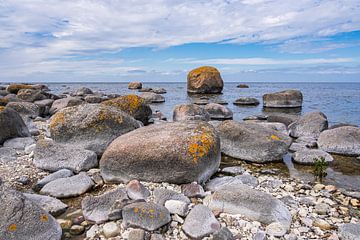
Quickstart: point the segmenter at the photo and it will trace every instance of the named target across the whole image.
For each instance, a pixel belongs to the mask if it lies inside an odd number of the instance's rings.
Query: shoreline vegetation
[[[145,88],[141,82],[130,82],[127,87],[135,93],[126,95],[98,93],[84,86],[74,91],[55,94],[44,84],[9,84],[0,87],[0,239],[50,239],[129,239],[133,240],[190,239],[210,239],[219,240],[242,239],[284,239],[288,240],[305,239],[360,239],[360,190],[328,183],[326,178],[337,178],[327,168],[340,157],[360,162],[360,128],[352,124],[338,124],[330,126],[326,115],[319,111],[308,112],[300,116],[282,113],[283,109],[301,109],[307,94],[293,88],[264,94],[262,102],[258,99],[241,97],[233,103],[240,107],[256,106],[262,103],[264,108],[270,108],[269,115],[250,115],[242,121],[233,118],[233,113],[224,102],[210,102],[205,94],[219,94],[224,91],[224,83],[219,71],[215,67],[205,66],[190,71],[187,78],[187,94],[202,96],[196,102],[179,104],[173,110],[173,119],[167,119],[162,112],[152,109],[153,104],[166,104],[167,100],[163,95],[168,91],[163,88]],[[272,164],[281,162],[287,157],[288,164],[296,164],[315,170],[319,181],[308,181],[293,174],[294,169],[289,168],[287,173]],[[237,88],[251,88],[251,84],[240,83]]]

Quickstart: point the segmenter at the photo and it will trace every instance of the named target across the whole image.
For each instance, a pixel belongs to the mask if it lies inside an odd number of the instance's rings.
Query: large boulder
[[[10,108],[8,108],[0,107],[0,130],[1,128],[0,135],[0,144],[2,144],[8,139],[18,137],[29,137],[30,133],[27,127],[19,114],[14,110]]]
[[[210,116],[208,112],[202,107],[195,104],[179,104],[181,105],[176,105],[173,112],[173,121],[182,121],[197,120],[208,121],[210,120]]]
[[[32,201],[27,198],[19,192],[7,189],[0,185],[0,239],[13,240],[27,240],[31,239],[54,240],[61,240],[62,231],[60,226],[54,218]]]
[[[218,169],[220,162],[220,142],[212,126],[204,122],[175,122],[143,127],[123,135],[114,140],[106,150],[100,161],[100,167],[103,178],[109,182],[127,182],[132,179],[156,182],[187,183],[195,181],[200,182],[204,182]]]
[[[52,115],[54,114],[60,110],[64,108],[69,107],[76,106],[82,104],[83,102],[80,98],[76,97],[65,97],[67,98],[59,99],[55,100],[52,105],[49,111],[50,115]]]
[[[207,66],[205,66],[194,69],[188,73],[187,80],[187,92],[190,93],[205,94],[209,94],[213,93],[214,94],[221,93],[223,89],[223,81],[221,77],[220,73],[216,68]]]
[[[36,104],[28,102],[11,102],[7,104],[6,108],[11,108],[18,112],[23,118],[23,119],[29,117],[34,118],[40,115],[41,113],[41,109]]]
[[[53,139],[57,142],[73,144],[78,146],[95,152],[100,156],[106,148],[116,137],[140,127],[140,125],[134,118],[122,111],[115,108],[99,104],[84,104],[79,106],[69,107],[61,110],[52,117],[50,125],[50,132]]]
[[[328,125],[327,117],[321,112],[315,111],[317,112],[311,112],[306,114],[291,124],[289,126],[289,132],[290,136],[297,138],[300,137],[309,137],[318,138],[320,134],[322,131],[327,129]]]
[[[290,212],[282,202],[271,195],[267,193],[259,191],[245,185],[239,184],[237,185],[232,185],[220,189],[204,199],[204,204],[214,211],[218,211],[230,214],[239,214],[253,221],[258,221],[264,224],[268,225],[275,222],[280,223],[283,228],[287,230],[290,226],[292,218]]]
[[[86,87],[82,87],[78,89],[74,92],[75,97],[76,96],[82,96],[80,97],[85,96],[91,94],[93,94],[93,91],[90,89]]]
[[[72,171],[77,173],[81,171],[86,171],[97,166],[98,165],[97,156],[95,152],[88,150],[83,149],[80,147],[69,144],[61,144],[57,143],[52,140],[38,140],[34,153],[34,163],[36,167],[45,170],[53,172],[57,171],[61,169],[68,169]]]
[[[344,126],[333,129],[323,131],[320,135],[318,140],[318,144],[319,148],[327,152],[344,155],[356,156],[360,156],[360,128],[351,126]]]
[[[42,100],[46,98],[46,97],[42,92],[41,90],[29,89],[20,89],[17,94],[17,98],[23,101],[29,102],[33,102],[37,100]]]
[[[33,85],[23,84],[11,84],[6,88],[7,92],[14,94],[17,94],[19,90],[24,89],[34,89],[34,86]]]
[[[229,120],[220,124],[217,129],[219,133],[221,141],[221,151],[225,154],[232,157],[243,160],[260,163],[282,160],[282,156],[286,154],[291,143],[291,138],[288,136],[278,131],[260,125],[255,123],[248,123],[246,122],[242,123],[231,120]]]
[[[291,108],[302,107],[303,96],[301,92],[297,90],[287,90],[283,91],[274,93],[270,93],[263,95],[263,103],[264,107],[277,108]]]
[[[128,89],[141,89],[142,87],[142,83],[140,82],[129,82],[128,85]]]
[[[209,113],[211,119],[214,120],[221,120],[232,119],[233,117],[233,112],[228,108],[227,107],[220,104],[214,103],[210,103],[204,106],[205,110]]]
[[[145,124],[149,122],[148,121],[151,115],[152,115],[152,111],[149,105],[145,103],[145,99],[138,96],[134,94],[130,94],[113,99],[102,102],[102,104],[109,106],[112,106],[127,113],[131,116]]]

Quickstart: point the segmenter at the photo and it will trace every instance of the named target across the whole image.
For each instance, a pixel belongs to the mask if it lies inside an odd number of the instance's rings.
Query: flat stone
[[[150,203],[141,202],[137,203],[134,203],[126,206],[123,210],[123,222],[126,226],[137,227],[144,229],[148,231],[153,231],[165,225],[171,221],[170,212],[164,207],[154,203]]]
[[[319,228],[324,231],[329,230],[333,229],[332,228],[332,226],[326,221],[322,219],[318,218],[319,219],[315,219],[313,222],[313,226],[315,227],[319,227]]]
[[[128,198],[125,189],[121,188],[117,188],[117,189],[110,191],[98,196],[87,196],[83,199],[81,204],[82,206],[82,211],[84,216],[86,220],[97,223],[97,224],[105,222],[109,220],[109,215],[111,212],[113,206],[116,201],[121,201]]]
[[[133,229],[129,232],[128,239],[129,240],[145,240],[146,234],[146,232],[142,229]]]
[[[312,112],[308,113],[301,117],[297,120],[289,125],[289,132],[290,136],[297,138],[306,136],[307,137],[311,137],[318,138],[321,132],[327,129],[328,127],[328,121],[326,115],[321,112],[315,111],[316,112]]]
[[[0,147],[0,163],[7,163],[11,161],[15,161],[17,158],[17,153],[15,149],[7,147]]]
[[[24,150],[25,148],[26,147],[35,143],[36,143],[34,139],[31,137],[26,137],[22,138],[16,138],[8,139],[8,140],[4,142],[3,146],[11,148]]]
[[[160,205],[164,205],[166,201],[171,200],[177,200],[182,201],[185,203],[190,203],[190,199],[183,194],[182,193],[178,193],[174,191],[166,189],[155,189],[153,194],[154,194],[154,202]]]
[[[55,217],[59,216],[63,213],[65,212],[68,207],[69,206],[65,204],[59,200],[58,199],[47,196],[35,194],[32,194],[24,193],[24,196],[32,201],[36,204],[38,205],[45,210],[50,214]]]
[[[254,187],[258,185],[258,181],[256,177],[252,177],[254,176],[247,174],[243,174],[245,175],[239,175],[234,177],[230,176],[219,177],[212,179],[205,185],[205,189],[208,191],[216,191],[222,188],[227,187],[232,185],[245,184]]]
[[[220,230],[221,226],[210,209],[207,207],[203,205],[199,204],[194,207],[190,212],[186,218],[184,224],[182,228],[185,233],[192,238],[199,239],[200,239],[207,236]]]
[[[325,162],[331,162],[334,160],[332,156],[328,153],[324,151],[317,149],[305,149],[295,152],[295,154],[293,156],[293,161],[297,163],[307,165],[311,165],[315,164],[316,159],[324,158],[325,160]]]
[[[126,189],[128,195],[130,199],[136,200],[139,199],[145,199],[150,196],[150,193],[148,189],[137,180],[132,180],[127,184]]]
[[[244,173],[245,171],[245,169],[239,166],[234,166],[232,167],[226,167],[221,170],[222,173],[225,173],[235,175],[239,175]]]
[[[94,184],[94,183],[90,177],[85,174],[86,173],[81,172],[80,174],[70,177],[57,179],[48,183],[41,189],[40,193],[48,195],[59,198],[63,198],[74,197],[78,196],[86,192],[95,185]]]
[[[266,228],[266,233],[271,236],[277,237],[281,237],[285,235],[287,231],[286,228],[282,227],[284,226],[278,222],[276,222],[269,224]]]
[[[49,175],[40,180],[34,185],[33,190],[36,191],[40,191],[43,186],[44,186],[48,183],[57,179],[61,178],[65,178],[70,177],[74,175],[72,171],[67,169],[62,169]]]

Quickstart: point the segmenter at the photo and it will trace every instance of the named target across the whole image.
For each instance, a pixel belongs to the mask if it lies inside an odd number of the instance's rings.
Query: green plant
[[[321,183],[323,179],[327,175],[326,170],[328,166],[328,163],[326,162],[324,157],[320,157],[318,158],[314,158],[314,173],[315,179],[318,179]]]

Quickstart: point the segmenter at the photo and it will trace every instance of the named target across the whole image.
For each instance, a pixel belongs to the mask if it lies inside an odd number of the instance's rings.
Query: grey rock
[[[209,113],[210,117],[210,119],[215,120],[219,120],[232,119],[233,117],[233,112],[228,108],[227,107],[220,104],[214,103],[210,103],[206,105],[205,105],[204,109]]]
[[[263,95],[263,103],[264,107],[277,108],[291,108],[300,107],[302,106],[303,96],[301,92],[297,90],[287,90],[283,91],[274,93],[270,93]]]
[[[122,209],[126,206],[133,203],[144,202],[146,201],[143,199],[133,200],[125,198],[121,199],[121,198],[117,200],[116,200],[109,210],[108,218],[111,220],[117,220],[122,218]]]
[[[254,187],[258,185],[258,181],[256,177],[253,176],[248,174],[243,174],[245,175],[239,175],[234,177],[230,176],[219,177],[212,179],[206,184],[205,189],[208,191],[216,191],[222,188],[227,187],[232,185],[245,184]]]
[[[187,213],[189,209],[189,204],[182,201],[176,200],[169,200],[165,202],[165,206],[169,211],[172,214],[176,214],[183,217],[186,216]]]
[[[34,139],[31,137],[23,137],[21,138],[15,138],[9,139],[4,142],[3,146],[6,147],[22,150],[23,150],[28,146],[33,144],[36,143]]]
[[[97,95],[88,95],[84,98],[85,102],[90,103],[100,103],[104,100],[103,99],[101,96]]]
[[[210,209],[207,207],[203,205],[199,204],[194,207],[190,212],[186,218],[184,224],[182,228],[185,233],[192,238],[199,239],[200,239],[207,236],[220,230],[221,226]]]
[[[318,144],[319,148],[327,152],[332,153],[343,155],[348,155],[353,156],[351,155],[360,156],[360,127],[344,126],[345,127],[340,127],[322,132],[318,140]]]
[[[158,188],[154,190],[154,200],[157,204],[164,205],[166,201],[171,200],[177,200],[182,201],[185,203],[190,203],[190,199],[183,194],[170,190],[166,189],[160,189]]]
[[[243,118],[244,121],[253,120],[257,120],[262,121],[267,120],[267,116],[265,115],[251,115]]]
[[[10,108],[16,111],[24,118],[29,117],[34,118],[40,115],[41,113],[40,109],[36,104],[28,102],[9,102],[6,107],[9,108]]]
[[[155,234],[151,234],[150,240],[164,240],[166,239],[162,236],[164,235],[153,233]]]
[[[330,210],[330,206],[328,204],[324,203],[319,203],[315,205],[314,212],[315,212],[321,215],[326,215]]]
[[[220,190],[215,191],[212,195],[205,198],[204,204],[210,207],[211,209],[230,214],[240,214],[249,219],[254,221],[258,221],[267,225],[276,222],[280,222],[287,231],[290,226],[292,217],[289,211],[283,203],[269,194],[251,188],[245,185],[240,184],[238,185],[231,185],[228,187],[221,188]]]
[[[246,170],[242,167],[238,166],[235,166],[231,167],[226,167],[221,170],[222,173],[230,174],[235,175],[239,175],[244,173],[245,171]]]
[[[32,194],[24,193],[24,196],[32,201],[50,214],[55,217],[59,216],[65,212],[68,207],[69,206],[65,204],[59,200],[58,199],[47,196],[35,194]]]
[[[257,122],[253,122],[255,123],[268,128],[271,129],[278,131],[284,134],[284,135],[288,135],[288,131],[286,125],[284,123],[276,122],[264,122],[261,121]]]
[[[146,236],[146,232],[142,229],[133,229],[129,232],[128,239],[129,240],[145,240]]]
[[[226,227],[222,227],[221,229],[213,234],[213,240],[234,240],[234,237],[231,231]]]
[[[129,82],[128,85],[128,89],[142,89],[142,83],[140,82]]]
[[[76,106],[82,104],[83,102],[80,98],[74,97],[66,97],[66,98],[55,100],[52,105],[49,111],[50,115],[52,115],[64,108],[69,107]]]
[[[293,157],[293,161],[300,164],[310,165],[315,164],[315,160],[323,157],[324,158],[326,162],[331,162],[334,160],[332,156],[326,152],[318,149],[306,149],[304,150],[300,150],[294,153]]]
[[[76,96],[84,96],[89,94],[93,94],[93,91],[90,89],[86,87],[82,87],[78,89],[77,89],[74,94]]]
[[[136,180],[132,180],[127,184],[126,189],[128,195],[130,199],[136,200],[139,199],[145,199],[150,196],[150,193],[148,189],[138,181]]]
[[[173,121],[183,121],[196,120],[209,121],[210,119],[210,114],[202,107],[195,104],[181,104],[176,106],[175,107],[173,113]]]
[[[294,152],[301,151],[305,151],[309,149],[307,148],[305,143],[303,143],[293,142],[289,148],[290,151]]]
[[[36,191],[40,191],[42,187],[46,185],[48,183],[57,179],[61,178],[65,178],[73,176],[73,172],[71,170],[65,169],[61,169],[47,176],[40,180],[34,185],[33,190]]]
[[[259,230],[255,235],[254,234],[253,240],[264,240],[268,239],[266,237],[266,232],[264,231]]]
[[[82,206],[82,211],[84,216],[86,220],[97,223],[103,223],[109,220],[109,216],[112,207],[116,201],[121,201],[128,198],[125,189],[121,188],[117,188],[117,189],[110,191],[98,196],[88,196],[83,199],[81,204]]]
[[[15,191],[6,189],[2,186],[0,186],[0,239],[13,240],[35,240],[39,239],[44,240],[61,240],[62,231],[60,226],[54,218],[32,201],[28,199],[20,193]]]
[[[110,144],[103,155],[100,161],[101,174],[106,182],[127,182],[132,179],[137,179],[140,181],[165,182],[181,184],[195,181],[200,183],[206,181],[211,175],[217,171],[220,163],[220,142],[214,128],[207,123],[194,121],[195,122],[177,122],[151,125],[137,129],[119,137]]]
[[[95,152],[99,155],[101,155],[109,144],[117,137],[128,132],[140,127],[140,125],[135,119],[124,112],[115,108],[99,104],[84,104],[79,106],[69,107],[59,111],[52,117],[50,125],[50,130],[52,138],[57,142],[62,143],[72,144]]]
[[[167,93],[166,89],[162,88],[152,88],[151,92],[158,94],[166,94]]]
[[[140,97],[144,98],[146,103],[161,103],[165,102],[165,98],[162,95],[151,92],[145,92],[141,94]]]
[[[181,190],[183,194],[187,197],[191,197],[189,198],[196,197],[196,198],[200,197],[200,198],[205,196],[205,194],[204,190],[202,186],[195,182],[193,182],[193,183],[181,185]]]
[[[90,177],[85,174],[86,173],[81,172],[80,174],[70,177],[57,179],[48,183],[41,189],[40,193],[43,194],[49,195],[58,198],[62,198],[75,197],[80,195],[86,192],[91,188],[93,187],[94,183]]]
[[[328,125],[327,117],[321,112],[311,112],[306,114],[291,124],[289,126],[289,132],[290,136],[297,138],[306,136],[307,137],[311,137],[318,138],[321,132],[327,129]]]
[[[41,90],[29,89],[20,89],[17,94],[17,98],[21,100],[22,101],[29,102],[33,102],[38,100],[42,100],[46,98],[46,97]]]
[[[17,153],[15,149],[7,147],[0,147],[0,163],[7,163],[11,161],[15,161],[17,158]]]
[[[266,233],[271,236],[277,237],[281,237],[285,235],[287,231],[286,227],[285,229],[282,224],[278,222],[274,222],[270,224],[266,227]]]
[[[360,238],[360,223],[346,223],[348,224],[343,224],[343,225],[339,227],[339,236],[341,240],[359,240]]]
[[[29,177],[27,176],[21,176],[17,178],[16,181],[21,184],[24,185],[28,185],[31,181]]]
[[[103,227],[103,233],[107,239],[108,238],[115,237],[119,235],[120,233],[120,227],[114,222],[107,222],[109,223],[105,223]]]
[[[8,139],[14,138],[17,137],[29,137],[30,133],[28,129],[20,115],[14,110],[6,107],[5,109],[0,108],[0,144],[2,144]]]
[[[240,106],[256,106],[260,104],[259,100],[255,99],[257,98],[247,97],[243,97],[238,99],[232,104]]]
[[[85,150],[80,147],[75,146],[68,144],[60,144],[55,142],[51,140],[39,140],[36,146],[34,154],[34,162],[35,166],[41,169],[53,172],[62,169],[68,169],[73,171],[77,173],[81,171],[85,171],[95,167],[98,165],[97,156],[93,151]]]
[[[300,117],[296,115],[294,115],[283,113],[272,113],[267,116],[267,121],[270,122],[279,122],[285,124],[287,126],[288,126],[292,123],[299,119]]]
[[[169,223],[171,219],[169,211],[164,207],[154,203],[150,203],[140,202],[138,203],[134,203],[126,206],[123,210],[123,223],[125,226],[138,227],[148,231],[153,231]]]
[[[254,123],[248,123],[246,122],[242,123],[231,120],[227,120],[218,126],[217,130],[219,133],[221,141],[221,151],[227,155],[235,158],[252,162],[262,163],[282,160],[282,156],[286,154],[291,143],[290,137],[275,130],[264,127]]]

